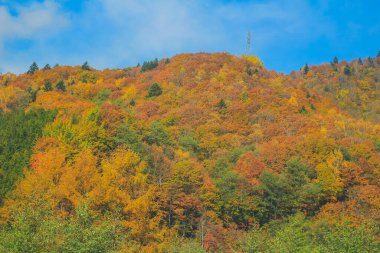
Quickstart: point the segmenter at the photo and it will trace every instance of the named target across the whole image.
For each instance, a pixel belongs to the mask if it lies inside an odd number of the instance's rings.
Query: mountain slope
[[[7,74],[0,77],[0,110],[8,115],[20,109],[30,113],[40,109],[56,116],[53,122],[47,122],[33,148],[30,163],[16,184],[8,186],[0,213],[4,224],[2,247],[17,247],[25,241],[21,235],[33,236],[31,243],[37,250],[64,250],[90,247],[90,251],[107,252],[113,250],[159,252],[186,250],[201,251],[199,245],[211,252],[246,252],[248,247],[270,252],[273,242],[297,241],[285,236],[294,236],[292,226],[301,226],[309,238],[303,241],[302,247],[319,251],[332,251],[336,245],[323,242],[337,238],[342,241],[341,249],[348,246],[339,231],[345,231],[362,242],[361,234],[365,233],[371,250],[376,250],[379,246],[373,224],[379,226],[380,154],[380,128],[377,124],[379,56],[370,67],[367,61],[357,67],[355,62],[346,64],[351,68],[358,67],[348,75],[340,72],[345,63],[336,63],[336,70],[327,65],[312,66],[308,72],[302,71],[286,75],[267,70],[257,57],[239,57],[224,53],[180,54],[172,58],[144,63],[142,67],[98,71],[87,66],[75,67],[62,66],[20,75]],[[32,243],[46,236],[47,232],[55,243],[54,247],[46,241],[36,245]],[[91,244],[86,245],[71,236],[77,232]],[[280,244],[284,251],[295,246]],[[45,230],[52,223],[56,229]],[[258,237],[263,245],[254,244]],[[352,86],[352,92],[344,92]]]

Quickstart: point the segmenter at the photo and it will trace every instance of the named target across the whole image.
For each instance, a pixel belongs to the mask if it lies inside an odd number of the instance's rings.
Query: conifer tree
[[[39,68],[37,64],[35,63],[37,62],[33,62],[28,71],[27,72],[28,74],[32,74],[36,71],[40,69]]]

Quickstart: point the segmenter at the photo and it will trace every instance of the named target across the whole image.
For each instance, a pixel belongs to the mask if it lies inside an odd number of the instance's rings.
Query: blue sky
[[[380,0],[264,0],[260,1],[234,0],[112,0],[0,0],[0,72],[24,73],[34,60],[41,67],[46,64],[80,65],[87,60],[91,66],[101,69],[133,66],[146,60],[170,57],[176,54],[186,52],[227,52],[237,55],[245,54],[246,34],[250,30],[252,40],[251,53],[260,56],[267,68],[285,72],[297,70],[305,64],[316,64],[330,61],[334,56],[349,60],[360,57],[375,56],[380,49]]]

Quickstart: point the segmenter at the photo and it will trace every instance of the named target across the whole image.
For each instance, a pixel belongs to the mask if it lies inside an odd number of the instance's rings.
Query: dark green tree
[[[55,86],[57,90],[66,91],[66,87],[63,80],[61,80],[57,82]]]
[[[250,64],[246,64],[245,71],[247,74],[251,76],[253,74]]]
[[[29,160],[32,153],[32,149],[36,141],[42,134],[42,130],[45,124],[53,120],[56,113],[41,110],[37,111],[34,110],[27,113],[20,111],[13,112],[5,114],[0,114],[0,166],[2,170],[2,176],[0,176],[0,205],[1,207],[2,199],[6,193],[12,189],[16,181],[22,176],[24,168],[29,164]]]
[[[161,123],[157,121],[153,121],[150,125],[150,127],[149,131],[145,137],[145,141],[149,144],[163,145],[164,144],[169,145],[170,143],[170,137],[166,130],[166,127]]]
[[[370,57],[367,58],[368,66],[371,67],[375,67],[373,59]]]
[[[308,64],[305,64],[304,68],[303,69],[305,75],[309,72],[309,68]]]
[[[86,60],[83,65],[80,67],[84,70],[91,70],[91,68]]]
[[[31,101],[34,102],[35,102],[37,95],[38,90],[33,90],[33,89],[32,87],[28,87],[26,90],[27,92],[30,96]]]
[[[227,105],[225,101],[223,100],[225,99],[221,99],[217,104],[216,106],[221,109],[227,108]]]
[[[129,103],[130,106],[135,106],[136,104],[135,100],[133,98]]]
[[[352,70],[351,70],[350,66],[346,65],[344,68],[344,71],[343,71],[345,75],[350,76],[352,74]]]
[[[32,74],[36,72],[35,71],[39,70],[39,68],[37,64],[35,63],[37,62],[33,62],[28,71],[27,72],[28,74]]]
[[[51,68],[52,67],[48,64],[46,64],[43,68],[43,70],[50,70]]]
[[[158,59],[156,58],[155,60],[151,61],[146,61],[146,62],[144,61],[142,66],[141,68],[141,72],[143,72],[154,69],[155,68],[158,66]]]
[[[337,71],[339,69],[337,68],[338,62],[339,62],[337,57],[335,56],[330,64],[331,64],[332,67],[334,71]]]
[[[46,81],[44,85],[44,91],[52,91],[53,90],[53,86],[52,85],[50,82],[51,81]]]
[[[147,97],[149,98],[150,97],[156,97],[161,95],[162,94],[162,90],[159,84],[157,83],[153,83],[149,88]]]
[[[260,187],[261,191],[261,200],[259,206],[261,220],[264,224],[272,219],[283,218],[300,210],[307,202],[312,200],[313,192],[313,184],[310,183],[314,175],[313,171],[299,161],[291,158],[287,163],[280,176],[265,170],[259,179],[261,183]]]

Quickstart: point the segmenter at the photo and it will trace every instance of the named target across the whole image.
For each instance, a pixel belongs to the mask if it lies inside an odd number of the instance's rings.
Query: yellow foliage
[[[298,102],[295,96],[293,94],[288,101],[288,104],[292,106],[297,107],[298,106]]]
[[[131,84],[133,85],[129,85],[124,88],[124,93],[122,97],[123,100],[128,102],[129,101],[136,98],[137,93],[137,89],[135,85]]]
[[[9,86],[5,87],[0,87],[0,111],[8,111],[12,105],[17,105],[22,99],[25,94],[24,93],[22,90],[16,87],[12,86]]]
[[[349,90],[347,89],[341,89],[339,92],[339,96],[340,98],[344,98],[349,94]]]
[[[341,178],[341,169],[343,161],[343,157],[342,153],[338,150],[334,150],[333,152],[329,154],[325,161],[326,162],[321,163],[316,166],[317,177],[316,182],[320,184],[322,189],[322,192],[325,197],[330,199],[335,200],[338,193],[341,192],[343,185]]]
[[[264,67],[264,65],[260,58],[256,56],[252,55],[246,56],[247,55],[243,55],[242,58],[247,60],[251,62],[254,66],[257,66]]]
[[[189,157],[190,156],[189,152],[184,151],[180,149],[177,149],[175,152],[175,153],[179,160],[185,159]]]

